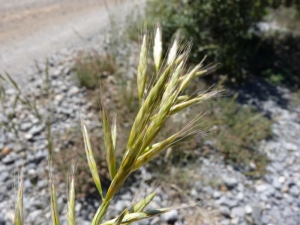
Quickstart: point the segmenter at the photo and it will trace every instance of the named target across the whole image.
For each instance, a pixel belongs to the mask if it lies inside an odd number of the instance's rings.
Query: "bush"
[[[244,0],[226,0],[222,1],[216,0],[177,0],[163,1],[153,0],[148,3],[147,12],[148,17],[150,17],[149,21],[161,22],[165,40],[170,40],[175,31],[188,38],[193,42],[193,58],[197,60],[205,55],[209,57],[210,61],[221,63],[221,68],[220,72],[225,73],[234,78],[241,79],[245,77],[245,71],[249,70],[251,66],[250,63],[257,63],[252,60],[261,46],[263,40],[258,31],[257,23],[261,21],[267,13],[269,8],[275,8],[281,5],[281,0],[256,0],[252,1]],[[294,1],[287,1],[285,5],[293,5]],[[300,6],[300,2],[296,2],[298,7]]]

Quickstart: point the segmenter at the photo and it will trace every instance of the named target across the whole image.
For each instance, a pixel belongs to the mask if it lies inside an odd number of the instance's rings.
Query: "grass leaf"
[[[96,163],[93,154],[89,137],[88,132],[85,125],[84,125],[82,121],[82,130],[84,142],[85,150],[88,164],[93,178],[95,184],[103,200],[103,195],[101,183],[100,178],[98,173]]]
[[[113,135],[111,130],[107,115],[106,111],[103,105],[102,106],[102,117],[103,127],[104,137],[106,152],[106,156],[107,164],[108,166],[111,179],[113,180],[116,174],[116,152]]]

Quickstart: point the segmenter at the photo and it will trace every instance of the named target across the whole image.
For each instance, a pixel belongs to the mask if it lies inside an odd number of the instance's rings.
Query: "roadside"
[[[30,0],[20,3],[16,1],[0,2],[1,7],[0,12],[0,73],[7,71],[15,78],[24,78],[24,73],[25,69],[36,60],[45,60],[46,57],[55,51],[76,46],[84,46],[87,41],[101,32],[109,23],[108,13],[103,0],[99,1],[95,0],[77,1],[71,1],[67,0],[61,1],[54,0],[48,1],[41,1]],[[108,8],[114,4],[114,10],[118,11],[122,7],[122,14],[125,15],[133,4],[122,1],[116,8],[115,1],[109,1]]]

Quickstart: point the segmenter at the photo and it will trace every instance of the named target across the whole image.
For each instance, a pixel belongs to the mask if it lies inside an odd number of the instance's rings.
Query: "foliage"
[[[281,4],[281,0],[256,0],[252,1],[244,0],[227,0],[223,1],[215,0],[174,0],[166,1],[150,0],[147,9],[148,20],[158,22],[162,21],[161,25],[164,32],[163,40],[170,40],[172,36],[175,32],[188,38],[193,42],[193,56],[195,60],[207,55],[211,61],[221,63],[222,68],[220,72],[227,74],[231,77],[237,79],[242,79],[245,75],[245,71],[249,70],[257,61],[253,61],[253,58],[264,43],[257,26],[258,22],[262,21],[269,8],[278,8]],[[299,8],[300,4],[299,1],[285,1],[286,6],[296,4]]]

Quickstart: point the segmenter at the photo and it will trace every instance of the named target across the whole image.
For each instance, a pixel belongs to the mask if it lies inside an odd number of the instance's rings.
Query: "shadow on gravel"
[[[264,101],[270,100],[274,101],[277,105],[283,108],[287,109],[289,105],[289,100],[287,97],[288,89],[282,88],[267,81],[261,78],[255,77],[253,75],[249,75],[247,79],[248,80],[245,80],[243,84],[242,84],[237,87],[233,88],[231,92],[236,93],[238,93],[238,96],[237,101],[240,103],[246,103],[252,105],[258,109],[262,111],[262,106],[261,102]]]

